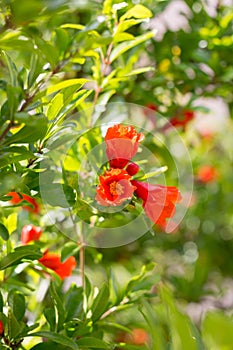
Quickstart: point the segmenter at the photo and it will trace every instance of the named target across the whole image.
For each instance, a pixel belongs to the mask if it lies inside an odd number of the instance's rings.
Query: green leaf
[[[9,110],[9,119],[11,119],[12,121],[15,112],[16,112],[19,103],[20,97],[20,93],[21,91],[19,87],[15,87],[8,84],[6,89],[7,95],[7,102]]]
[[[46,338],[56,343],[61,344],[65,346],[74,350],[79,349],[79,348],[76,342],[62,334],[46,331],[38,331],[40,332],[31,333],[26,336],[29,336]]]
[[[137,4],[129,10],[122,16],[120,18],[120,22],[124,21],[129,18],[135,18],[140,19],[149,18],[153,16],[152,12],[147,8],[144,6],[140,4]]]
[[[61,28],[56,28],[55,30],[56,34],[55,43],[56,47],[61,51],[59,52],[63,52],[67,49],[69,42],[69,36],[67,32],[67,31]]]
[[[103,4],[103,14],[106,15],[110,16],[112,12],[112,0],[105,0]]]
[[[3,298],[1,291],[0,292],[0,312],[4,311],[3,310],[4,303]]]
[[[144,67],[140,68],[133,70],[125,76],[128,76],[126,77],[136,75],[152,71],[156,70],[155,69],[154,67]]]
[[[70,206],[74,205],[75,201],[75,194],[73,188],[67,185],[57,183],[49,184],[51,185],[46,184],[42,183],[44,184],[41,184],[41,190],[43,194],[43,197],[46,202],[52,206],[57,206],[65,208],[67,208]]]
[[[60,296],[59,296],[55,286],[55,284],[52,280],[50,291],[52,300],[53,300],[54,305],[57,312],[56,313],[58,317],[57,322],[57,327],[58,331],[62,329],[63,328],[63,324],[65,320],[66,316],[66,313],[61,299]]]
[[[4,51],[2,51],[2,54],[7,64],[7,65],[9,72],[10,80],[10,84],[14,87],[15,87],[19,84],[17,82],[18,72],[15,63],[14,63],[9,55]]]
[[[151,332],[150,332],[152,339],[153,344],[156,350],[157,349],[164,349],[166,348],[165,341],[165,337],[163,337],[163,330],[161,326],[158,318],[156,314],[156,313],[151,306],[147,301],[143,299],[142,302],[142,307],[139,308],[139,312],[140,311],[147,322]]]
[[[85,29],[85,26],[80,24],[68,23],[66,24],[64,24],[59,27],[62,28],[67,29],[65,28],[74,29],[81,30]]]
[[[74,209],[74,211],[80,219],[85,220],[83,221],[88,222],[90,221],[90,217],[94,215],[94,212],[91,206],[85,201],[80,198],[77,198],[76,201]]]
[[[166,304],[169,323],[171,330],[171,334],[173,346],[174,350],[186,349],[195,350],[204,350],[204,346],[200,336],[197,330],[190,320],[187,315],[182,314],[177,308],[173,299],[171,293],[167,287],[163,285],[159,289],[159,294],[165,306]]]
[[[3,240],[7,241],[9,238],[9,233],[7,229],[4,225],[0,223],[0,236]]]
[[[76,91],[77,87],[76,85],[64,89],[62,92],[56,94],[52,99],[49,104],[49,106],[47,112],[48,119],[51,120],[55,119],[58,115],[61,110],[72,100],[73,93]]]
[[[104,283],[100,289],[98,294],[94,300],[92,306],[92,318],[93,322],[94,322],[100,318],[103,313],[107,310],[107,307],[109,303],[109,289],[107,285],[107,284]]]
[[[30,349],[31,350],[67,350],[67,347],[60,344],[55,343],[50,341],[46,342],[45,342],[37,344]]]
[[[43,254],[39,251],[37,246],[29,245],[27,246],[17,247],[14,251],[10,253],[6,256],[0,261],[0,270],[2,270],[8,267],[21,263],[23,259],[31,260],[35,260],[40,258]]]
[[[10,291],[8,295],[8,303],[12,310],[15,317],[16,317],[17,321],[21,321],[23,318],[26,310],[25,299],[24,295],[20,292],[14,289]]]
[[[205,342],[209,349],[218,349],[231,350],[233,342],[233,320],[232,316],[229,316],[219,311],[211,311],[206,314],[202,324],[202,330],[203,338]]]
[[[30,68],[28,76],[28,88],[32,88],[30,87],[35,83],[36,79],[40,73],[42,66],[39,59],[38,54],[37,52],[33,52],[31,56],[30,63]]]
[[[136,176],[135,178],[136,180],[143,181],[148,179],[152,177],[160,175],[162,173],[166,172],[168,168],[167,166],[162,166],[164,167],[159,168],[156,170],[152,172],[146,174],[137,178]]]
[[[46,95],[48,95],[62,89],[72,86],[77,86],[81,87],[82,86],[87,82],[91,80],[89,79],[79,78],[81,79],[71,79],[60,82],[56,84],[52,85],[46,89]]]
[[[121,344],[117,344],[117,348],[121,349],[130,350],[144,350],[145,348],[141,346],[134,345],[130,345],[127,343],[128,344],[124,343],[119,343]],[[159,347],[158,350],[160,350]],[[162,348],[160,349],[162,350]]]
[[[4,155],[0,155],[0,168],[2,168],[8,165],[25,159],[29,159],[34,157],[34,154],[28,150],[27,150],[25,146],[18,147],[14,146],[12,147],[4,147]]]
[[[80,249],[81,247],[81,245],[76,244],[78,243],[71,242],[67,242],[69,243],[66,243],[62,249],[61,254],[61,260],[62,262],[66,260],[66,259],[72,255],[76,254]]]
[[[8,320],[7,318],[8,331],[9,337],[14,339],[15,338],[18,336],[24,327],[24,324],[20,324],[17,320],[10,307],[8,309]]]
[[[119,33],[118,33],[114,36],[113,41],[115,43],[126,41],[133,40],[134,38],[134,36],[133,35],[128,33],[121,32]]]
[[[84,337],[86,338],[82,338],[77,341],[78,345],[83,348],[89,348],[93,349],[95,348],[102,349],[109,349],[109,345],[107,343],[100,339],[92,337]]]
[[[110,57],[110,62],[112,62],[117,58],[130,49],[148,40],[153,37],[154,37],[154,33],[152,32],[148,32],[148,33],[140,35],[133,40],[121,43],[112,50]]]
[[[119,23],[119,26],[118,24],[116,32],[114,36],[114,37],[119,34],[126,31],[129,28],[142,22],[145,19],[129,19],[131,20],[127,20]]]
[[[42,114],[38,114],[40,115],[31,116],[30,119],[30,124],[26,125],[15,134],[14,134],[10,136],[6,139],[5,144],[20,143],[32,143],[44,137],[47,131],[47,118]]]
[[[50,331],[55,331],[56,323],[56,316],[54,308],[47,308],[45,309],[44,310],[44,315],[50,326]]]
[[[55,46],[39,37],[35,37],[35,42],[41,52],[47,61],[51,64],[52,68],[55,68],[58,63],[59,56],[59,52],[56,46]]]
[[[152,262],[148,264],[143,266],[139,275],[133,277],[128,283],[126,289],[126,294],[127,294],[131,291],[132,291],[135,286],[145,277],[147,273],[153,270],[156,265],[154,262]]]
[[[66,292],[64,306],[67,313],[66,321],[68,321],[78,317],[81,312],[82,314],[83,308],[83,289],[80,287],[75,286],[77,285],[71,285],[70,289]]]

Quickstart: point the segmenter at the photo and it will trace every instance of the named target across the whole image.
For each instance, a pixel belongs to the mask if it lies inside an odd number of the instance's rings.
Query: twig
[[[11,121],[10,122],[0,136],[0,142],[1,142],[10,130],[14,125],[15,124],[13,120]]]
[[[75,232],[79,238],[79,242],[78,242],[81,247],[80,248],[79,257],[81,276],[82,286],[84,293],[85,291],[85,240],[83,232],[83,226],[81,221],[79,230],[77,230],[77,227],[75,222],[70,208],[69,209],[70,217],[74,226]]]

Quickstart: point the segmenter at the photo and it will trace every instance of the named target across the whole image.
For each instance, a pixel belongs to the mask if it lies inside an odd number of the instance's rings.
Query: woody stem
[[[74,226],[75,233],[76,233],[78,238],[79,238],[80,251],[79,252],[79,261],[80,265],[81,279],[83,290],[85,293],[85,239],[83,231],[83,225],[81,221],[79,224],[76,224],[70,208],[69,209],[70,217]]]
[[[80,265],[81,277],[83,290],[85,293],[85,243],[82,224],[81,223],[80,232],[80,242],[81,246],[80,251]]]

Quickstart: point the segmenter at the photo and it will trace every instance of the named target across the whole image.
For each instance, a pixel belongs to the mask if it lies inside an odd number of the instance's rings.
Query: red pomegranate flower
[[[115,206],[120,205],[126,200],[131,198],[136,187],[131,184],[131,177],[125,170],[121,169],[116,169],[112,168],[99,177],[99,184],[96,190],[97,194],[96,199],[99,204],[105,206]]]
[[[63,279],[71,275],[72,271],[76,266],[76,261],[74,257],[75,256],[71,256],[63,262],[61,262],[59,254],[53,253],[49,253],[47,250],[42,257],[38,261],[43,265],[48,268],[52,270]]]
[[[40,237],[42,233],[42,229],[31,224],[27,225],[25,225],[22,230],[21,237],[21,242],[24,244],[26,244],[30,242],[30,241],[34,241],[39,240]]]
[[[215,181],[217,177],[217,170],[212,166],[206,165],[204,165],[199,168],[197,176],[198,180],[203,183],[207,183]]]
[[[143,200],[143,206],[145,213],[154,223],[164,227],[166,223],[166,219],[172,217],[175,213],[175,204],[181,200],[181,196],[179,190],[175,187],[170,186],[154,185],[134,180],[130,181],[136,188],[135,194]]]
[[[144,139],[144,135],[137,133],[136,129],[132,126],[127,126],[118,124],[108,128],[105,138],[106,146],[106,152],[111,168],[118,168],[123,169],[126,165],[136,153],[138,149],[139,143]]]
[[[12,204],[18,204],[22,202],[22,201],[26,201],[32,205],[33,206],[25,205],[22,208],[30,212],[34,213],[39,214],[39,206],[35,199],[25,194],[21,193],[20,194],[16,192],[10,192],[6,194],[8,195],[6,196],[11,196],[12,198],[10,200]]]

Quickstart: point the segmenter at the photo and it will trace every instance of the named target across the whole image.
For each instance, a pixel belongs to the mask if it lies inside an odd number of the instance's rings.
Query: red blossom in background
[[[165,131],[171,128],[171,126],[176,127],[180,127],[184,130],[187,125],[190,121],[194,119],[195,115],[194,111],[190,110],[185,110],[171,118],[167,124],[162,128],[162,131]]]
[[[4,331],[4,325],[1,319],[0,322],[0,336],[3,335]]]
[[[123,332],[119,334],[118,335],[116,339],[117,342],[129,344],[138,345],[144,345],[149,341],[149,337],[147,332],[144,329],[140,328],[136,328],[132,330],[131,334],[129,333],[125,333]]]
[[[197,178],[200,182],[205,183],[207,183],[212,182],[216,180],[218,175],[216,168],[212,167],[214,166],[205,165],[203,166],[201,166],[198,170]]]
[[[31,224],[27,225],[25,225],[22,230],[21,237],[21,242],[24,244],[26,244],[30,242],[30,241],[34,241],[39,240],[40,237],[42,233],[42,229]]]
[[[63,262],[61,262],[60,255],[55,253],[49,253],[47,250],[42,257],[38,261],[44,266],[52,270],[63,279],[71,275],[72,271],[76,266],[76,261],[74,257],[75,256],[71,256]]]
[[[150,103],[145,106],[146,108],[151,110],[154,111],[158,111],[158,106],[157,105],[153,103]]]
[[[121,205],[125,201],[132,198],[133,193],[136,188],[131,183],[131,177],[125,170],[121,169],[110,169],[103,174],[99,178],[99,184],[96,190],[97,194],[96,199],[99,204],[105,206],[114,206]]]
[[[182,127],[184,128],[192,119],[193,121],[194,115],[194,111],[190,110],[184,110],[182,114],[180,115],[174,116],[170,121],[171,124],[175,127]]]
[[[137,345],[145,345],[148,341],[149,339],[148,334],[144,329],[140,328],[134,328],[132,332],[132,344]]]
[[[132,126],[126,126],[119,124],[113,126],[108,128],[105,138],[106,148],[106,153],[111,167],[114,168],[120,168],[120,169],[124,168],[131,159],[136,153],[138,149],[139,143],[144,139],[144,135],[137,133],[136,129]]]
[[[135,192],[136,195],[143,200],[143,206],[145,213],[154,223],[160,225],[158,226],[164,227],[166,223],[166,219],[174,216],[175,212],[175,204],[181,200],[181,196],[179,190],[175,187],[170,186],[154,185],[134,180],[131,180],[132,184],[137,188]]]
[[[7,193],[7,196],[11,196],[10,202],[13,204],[18,204],[22,202],[22,201],[26,201],[31,204],[31,206],[27,205],[23,205],[22,208],[30,212],[37,214],[39,214],[39,206],[35,199],[25,194],[21,193],[20,194],[16,192],[11,192]]]

